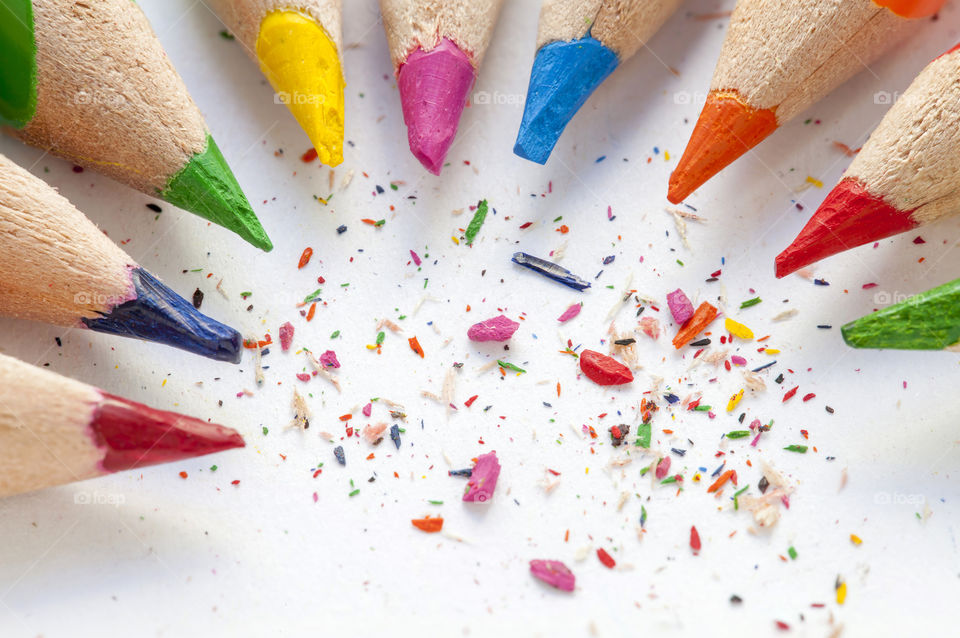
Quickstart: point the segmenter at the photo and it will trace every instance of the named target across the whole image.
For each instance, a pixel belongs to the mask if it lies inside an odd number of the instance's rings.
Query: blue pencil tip
[[[96,319],[83,318],[83,323],[92,330],[121,336],[132,337],[165,344],[216,360],[240,363],[242,351],[242,337],[237,331],[202,314],[188,302],[144,269],[138,267],[131,271],[137,297],[118,305],[108,314]]]
[[[514,151],[518,156],[542,164],[546,162],[559,137],[570,120],[594,91],[617,66],[619,62],[614,52],[590,36],[569,42],[553,42],[545,45],[537,52],[532,69],[524,112]]]

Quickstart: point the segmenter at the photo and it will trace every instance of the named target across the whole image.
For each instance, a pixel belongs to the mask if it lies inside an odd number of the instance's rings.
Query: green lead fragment
[[[384,341],[385,337],[385,333],[386,332],[383,331],[379,332],[376,338],[376,345],[382,345]]]
[[[694,408],[694,411],[700,411],[702,412],[711,410],[712,406],[708,405],[699,405]]]
[[[219,33],[220,37],[226,40],[231,41],[235,39],[235,36],[230,33],[226,30],[220,30]]]
[[[313,301],[318,298],[322,291],[322,288],[319,288],[304,298],[303,302],[304,304],[309,303]]]
[[[497,363],[500,367],[514,371],[520,374],[527,371],[511,363],[502,361],[498,359]]]
[[[428,500],[428,503],[432,505],[443,505],[445,501],[439,500]]]
[[[264,436],[268,435],[269,431],[269,428],[265,426],[263,426],[262,429],[262,433]]]
[[[218,468],[218,466],[217,465],[213,465],[210,467],[210,471],[212,472],[216,472]]]
[[[750,435],[750,430],[736,430],[729,432],[724,436],[729,439],[737,439],[746,437]]]
[[[749,489],[749,484],[734,493],[733,497],[735,510],[739,510],[739,504],[738,499],[740,495]]]
[[[666,478],[661,481],[660,484],[662,485],[674,483],[677,481],[677,475],[673,475],[671,476]]]
[[[335,339],[339,337],[340,335],[340,330],[336,330],[330,335],[330,339]]]
[[[756,296],[755,298],[749,299],[741,303],[740,309],[744,309],[758,304],[763,300]]]
[[[356,489],[355,489],[348,494],[349,497],[353,497],[360,493],[360,489],[358,488]]]
[[[637,434],[636,445],[645,448],[649,449],[651,444],[652,432],[652,427],[650,423],[641,423],[637,430]]]
[[[803,445],[790,445],[782,449],[788,451],[800,453],[806,453],[809,446]]]
[[[798,554],[794,547],[790,546],[788,549],[788,554],[792,560],[796,560],[798,555]]]
[[[487,200],[483,199],[478,203],[476,211],[465,232],[466,244],[471,245],[483,224],[488,211],[488,205]]]

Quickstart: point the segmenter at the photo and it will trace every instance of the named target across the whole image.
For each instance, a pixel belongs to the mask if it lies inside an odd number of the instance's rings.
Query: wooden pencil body
[[[588,34],[615,52],[621,62],[629,58],[653,36],[678,7],[683,0],[544,0],[541,10],[537,41],[537,48],[554,41],[569,41],[583,38]]]
[[[922,21],[903,18],[869,0],[739,0],[734,10],[711,85],[713,91],[736,91],[745,102],[755,109],[772,109],[779,123],[786,122],[850,77],[868,66],[887,50],[912,32]]]
[[[931,62],[896,101],[846,171],[844,176],[855,178],[865,184],[869,192],[901,211],[912,211],[911,216],[917,224],[929,223],[941,217],[960,213],[960,51],[954,49]]]
[[[429,52],[445,38],[450,40],[469,56],[475,69],[479,67],[492,35],[503,0],[381,0],[381,9],[393,64],[396,69],[405,62],[408,55],[419,47]]]
[[[99,463],[103,455],[94,444],[89,425],[102,398],[101,393],[96,388],[0,354],[0,449],[3,459],[0,475],[0,497],[93,477],[102,474]]]
[[[85,165],[149,194],[165,190],[171,178],[206,147],[206,130],[200,114],[140,9],[131,0],[98,0],[94,2],[76,2],[64,0],[33,0],[37,74],[37,107],[32,121],[12,134],[31,144],[79,164]]]
[[[334,42],[342,56],[342,0],[299,0],[292,2],[285,0],[209,0],[211,6],[243,45],[248,55],[259,64],[257,56],[257,40],[262,20],[270,13],[280,11],[295,11],[308,16],[321,25],[327,34]]]
[[[40,321],[65,326],[77,326],[81,318],[95,318],[136,296],[129,270],[137,266],[131,258],[98,230],[95,225],[50,186],[0,154],[0,313],[9,316]]]

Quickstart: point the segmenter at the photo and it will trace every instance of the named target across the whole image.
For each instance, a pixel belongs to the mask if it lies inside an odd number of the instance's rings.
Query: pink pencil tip
[[[467,55],[449,39],[443,39],[438,46],[428,52],[418,49],[410,54],[398,72],[398,84],[405,123],[408,128],[408,138],[410,149],[425,168],[435,175],[439,175],[447,153],[455,138],[460,118],[475,78],[475,70]]]

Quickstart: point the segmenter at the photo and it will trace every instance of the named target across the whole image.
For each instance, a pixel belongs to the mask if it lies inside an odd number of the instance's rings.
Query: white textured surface
[[[144,0],[144,7],[277,247],[264,256],[227,232],[167,207],[156,222],[143,195],[4,139],[0,150],[55,185],[143,264],[188,297],[198,285],[206,294],[204,312],[261,336],[289,319],[298,327],[294,346],[338,351],[342,395],[318,378],[304,386],[293,377],[307,361],[272,347],[265,387],[252,398],[234,396],[255,384],[250,360],[235,368],[155,346],[73,331],[55,346],[60,329],[3,319],[3,350],[119,394],[235,426],[247,436],[248,448],[208,459],[128,473],[0,502],[0,636],[365,635],[489,635],[496,626],[502,635],[770,635],[778,618],[798,636],[826,636],[842,622],[845,636],[950,634],[958,591],[957,506],[956,354],[847,351],[840,340],[839,324],[872,310],[877,293],[912,294],[960,275],[960,251],[951,250],[960,224],[956,219],[922,230],[926,245],[913,245],[911,234],[834,258],[816,270],[832,284],[822,288],[798,277],[775,281],[772,260],[802,226],[827,189],[791,193],[810,174],[831,186],[849,161],[831,146],[836,139],[857,148],[887,108],[871,99],[875,91],[901,92],[920,68],[957,39],[957,8],[949,7],[939,22],[787,126],[688,200],[710,221],[688,225],[692,252],[684,249],[664,208],[667,178],[689,135],[699,104],[676,104],[674,93],[704,95],[726,23],[689,17],[729,9],[731,2],[689,1],[650,44],[609,79],[571,124],[546,168],[511,155],[536,36],[537,4],[529,0],[506,3],[478,84],[494,104],[469,107],[442,179],[429,176],[410,155],[375,0],[344,3],[349,147],[335,180],[354,168],[353,184],[324,207],[312,197],[329,195],[327,171],[297,159],[310,145],[239,47],[216,36],[220,26],[200,2]],[[727,443],[729,463],[755,494],[760,459],[769,459],[797,485],[790,508],[770,535],[751,536],[748,517],[689,481],[698,465],[713,468],[720,434],[736,428],[733,416],[660,412],[653,424],[677,433],[655,437],[658,447],[689,449],[672,463],[688,477],[684,493],[639,478],[640,457],[621,471],[607,469],[613,451],[603,436],[594,453],[571,429],[587,422],[601,430],[618,421],[596,415],[622,408],[629,423],[652,374],[663,375],[681,397],[688,360],[639,334],[642,370],[631,388],[610,392],[576,377],[572,359],[557,353],[567,339],[601,351],[608,312],[632,272],[634,288],[660,299],[677,286],[703,300],[727,291],[730,312],[782,350],[764,395],[743,400],[748,416],[776,423],[755,452],[742,440]],[[337,418],[376,395],[404,403],[409,420],[401,454],[354,439],[346,443],[347,467],[339,467],[318,431],[344,433]],[[499,311],[527,314],[507,356],[530,371],[520,378],[476,371],[502,350],[466,342],[466,327]],[[605,270],[591,291],[581,295],[511,266],[509,257],[517,248],[542,256],[569,239],[564,265],[587,278]],[[495,448],[504,467],[492,504],[468,508],[458,500],[465,480],[447,477],[444,452],[457,468]],[[560,558],[577,573],[577,589],[571,596],[545,588],[527,573],[530,558]],[[470,218],[451,214],[483,197],[495,207],[472,250],[449,240]],[[704,368],[693,375],[706,403],[722,408],[740,376]],[[453,361],[465,362],[454,393],[460,410],[449,418],[419,391],[437,391]],[[310,431],[285,431],[293,386],[313,393]],[[293,304],[314,289],[317,275],[326,277],[325,301],[310,325],[299,317]],[[378,318],[402,315],[404,335],[387,334],[382,356],[369,352]],[[431,512],[468,542],[418,532],[408,521]],[[584,546],[605,547],[619,562],[615,571],[574,555]],[[804,428],[820,452],[793,456],[780,448],[799,441]],[[547,497],[538,485],[546,466],[562,472],[560,485]],[[580,317],[558,329],[555,318],[580,298],[586,303]],[[838,574],[849,583],[847,603],[837,607],[833,587]],[[687,544],[691,523],[700,531],[704,549],[694,558]],[[736,311],[751,286],[765,301],[752,309]],[[295,263],[306,244],[316,251],[310,267],[298,272]],[[649,515],[644,541],[634,532],[642,502]],[[78,496],[123,502],[119,507],[75,504]],[[770,317],[788,307],[801,311],[789,322],[771,324]],[[428,356],[415,359],[405,339],[416,334]],[[419,272],[408,262],[410,248],[430,255]],[[767,360],[749,343],[740,352],[754,366]],[[789,366],[795,372],[781,388],[771,379]],[[703,282],[727,257],[720,283]],[[782,393],[800,384],[799,396],[782,406]],[[429,300],[413,315],[427,276]],[[624,309],[617,324],[628,331],[632,310]],[[324,472],[314,480],[309,469],[321,460]],[[387,219],[378,230],[360,218]],[[798,560],[780,561],[792,544]],[[213,289],[221,277],[228,301]],[[351,478],[362,492],[348,499]]]

